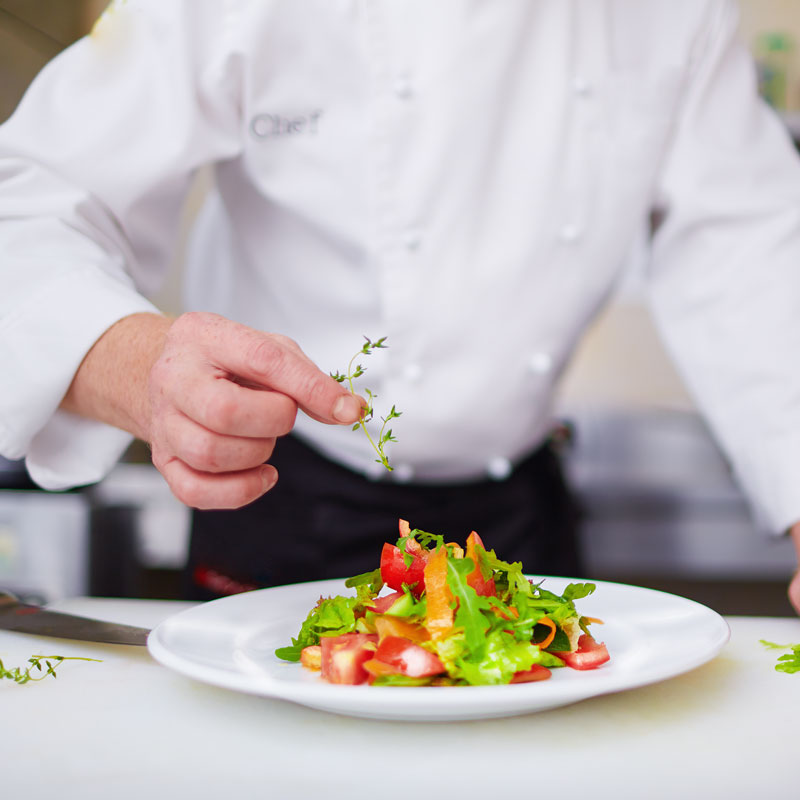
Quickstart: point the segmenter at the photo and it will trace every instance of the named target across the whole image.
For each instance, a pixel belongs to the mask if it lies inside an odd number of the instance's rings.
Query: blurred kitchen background
[[[796,561],[790,541],[766,536],[754,517],[660,343],[642,299],[637,274],[647,255],[644,236],[613,302],[587,335],[562,386],[559,411],[572,433],[564,447],[568,466],[585,511],[585,548],[590,577],[650,586],[692,597],[726,614],[793,614],[784,592]],[[0,460],[0,586],[33,600],[47,602],[75,595],[176,597],[188,539],[188,512],[173,497],[149,461],[146,447],[137,441],[111,475],[98,486],[62,493],[45,493],[33,487],[20,464]],[[0,122],[10,115],[26,87],[46,61],[89,30],[107,3],[100,0],[0,0]],[[800,2],[796,0],[740,0],[743,36],[757,59],[762,91],[800,144]],[[157,302],[167,312],[180,312],[181,252],[177,255]],[[183,224],[188,230],[208,177],[201,175],[187,203]]]

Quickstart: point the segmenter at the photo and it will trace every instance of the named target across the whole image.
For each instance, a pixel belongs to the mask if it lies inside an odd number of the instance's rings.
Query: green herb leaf
[[[17,667],[10,669],[6,668],[0,659],[0,679],[9,679],[20,685],[41,680],[49,676],[56,678],[56,669],[63,661],[75,661],[98,662],[102,660],[85,657],[68,657],[57,655],[33,655],[28,660],[30,666],[24,669]],[[42,661],[48,669],[36,678],[31,671],[43,672]]]

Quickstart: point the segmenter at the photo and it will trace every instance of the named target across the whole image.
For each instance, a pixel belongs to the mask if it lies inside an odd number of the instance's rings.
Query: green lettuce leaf
[[[474,652],[467,646],[463,634],[457,634],[433,645],[438,656],[445,666],[450,676],[471,685],[499,685],[509,683],[515,672],[527,670],[535,663],[541,663],[544,655],[549,659],[559,660],[548,654],[542,654],[537,647],[529,642],[518,641],[512,636],[502,631],[493,631],[486,636],[481,654]]]
[[[321,598],[303,623],[297,637],[292,639],[292,645],[275,650],[275,655],[283,660],[296,662],[300,660],[300,653],[304,647],[318,644],[321,636],[334,636],[355,631],[356,623],[354,610],[361,601],[358,597],[346,597],[339,596],[331,598]]]

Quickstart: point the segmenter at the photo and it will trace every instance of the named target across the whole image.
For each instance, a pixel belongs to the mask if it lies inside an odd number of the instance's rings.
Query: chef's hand
[[[797,554],[798,568],[789,586],[789,598],[797,613],[800,614],[800,521],[791,528],[791,533]]]
[[[136,314],[117,323],[97,342],[84,361],[62,406],[127,430],[150,444],[154,466],[162,473],[175,496],[188,506],[206,509],[239,508],[267,492],[277,481],[277,470],[267,463],[278,437],[292,430],[298,408],[322,423],[352,425],[361,413],[362,401],[315,366],[294,341],[282,336],[260,332],[211,313],[188,313],[172,321],[154,314]]]

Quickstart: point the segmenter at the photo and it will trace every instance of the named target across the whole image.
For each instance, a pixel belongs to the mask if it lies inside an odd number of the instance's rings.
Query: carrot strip
[[[557,631],[557,627],[554,622],[545,616],[538,620],[536,624],[543,624],[549,627],[550,631],[546,638],[540,642],[535,642],[540,649],[543,650],[547,648],[552,642],[555,637]]]
[[[427,628],[433,640],[441,640],[449,634],[453,626],[454,613],[451,607],[453,596],[447,584],[447,549],[443,546],[429,558],[424,570],[424,577],[427,601]]]
[[[416,643],[429,640],[430,638],[429,632],[420,624],[409,622],[405,620],[389,616],[377,616],[374,620],[374,624],[380,641],[389,636],[393,636],[406,638]]]

